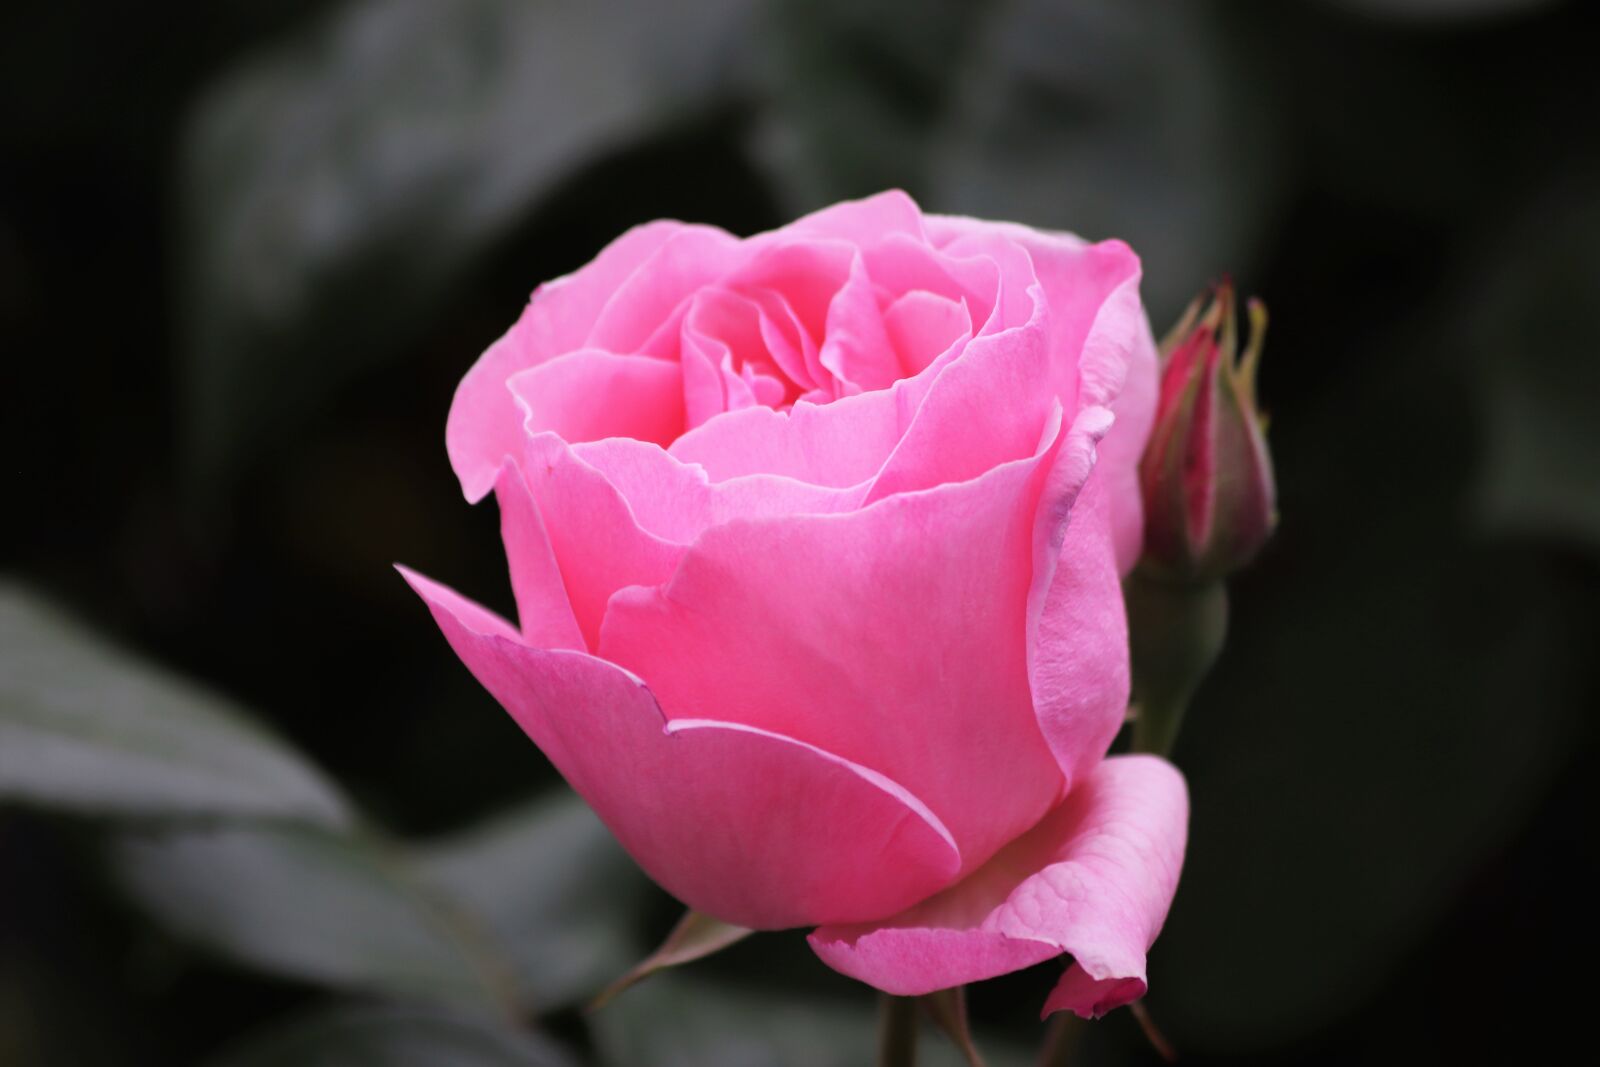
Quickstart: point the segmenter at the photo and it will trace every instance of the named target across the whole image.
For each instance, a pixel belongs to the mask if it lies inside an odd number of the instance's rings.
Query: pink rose
[[[715,228],[660,221],[629,231],[578,272],[538,288],[520,319],[460,383],[446,429],[449,456],[470,501],[496,493],[520,627],[408,571],[454,649],[656,881],[693,908],[731,923],[765,929],[818,925],[810,943],[829,965],[894,994],[917,994],[993,976],[1069,952],[1075,959],[1047,1006],[1096,1014],[1143,994],[1145,954],[1165,918],[1181,865],[1188,805],[1181,776],[1158,758],[1104,756],[1125,714],[1129,653],[1119,576],[1133,564],[1141,538],[1137,467],[1157,392],[1155,347],[1138,297],[1139,261],[1125,245],[963,218],[926,215],[900,192],[836,206],[744,241]]]

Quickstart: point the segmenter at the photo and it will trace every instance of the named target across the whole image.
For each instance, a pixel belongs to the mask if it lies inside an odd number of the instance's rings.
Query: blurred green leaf
[[[187,409],[191,468],[202,478],[215,477],[289,427],[361,370],[374,366],[426,323],[441,297],[515,220],[579,167],[718,103],[724,92],[742,5],[736,0],[695,0],[660,11],[615,0],[455,0],[353,0],[227,78],[201,106],[187,137],[183,168],[183,264],[179,300],[188,339]]]
[[[546,1040],[479,1018],[431,1009],[410,1007],[342,1009],[305,1019],[252,1038],[210,1061],[209,1067],[568,1067],[575,1062]]]
[[[852,1067],[871,1062],[877,1039],[876,992],[865,986],[853,987],[854,997],[848,1001],[803,998],[704,981],[678,972],[668,972],[625,992],[591,1018],[603,1062],[614,1067],[648,1064],[652,1067]],[[965,1067],[967,1059],[925,1019],[918,1062],[923,1067]],[[979,1034],[990,1067],[1021,1067],[1032,1062],[1025,1043],[1043,1040],[1044,1028],[1041,1024],[1033,1034],[1012,1035],[1023,1043],[1006,1045]]]
[[[337,792],[315,768],[227,701],[112,647],[16,586],[0,585],[0,799],[99,814],[276,817],[338,825],[348,821],[348,810]]]
[[[1596,336],[1595,312],[1600,306],[1600,274],[1593,269],[1595,249],[1600,246],[1600,201],[1592,181],[1581,187],[1527,197],[1500,247],[1486,257],[1460,344],[1474,355],[1480,372],[1479,401],[1488,429],[1481,507],[1490,529],[1523,535],[1554,537],[1600,550],[1600,347],[1573,341]]]
[[[596,816],[576,795],[566,792],[500,816],[478,828],[417,851],[418,872],[476,918],[514,968],[520,1005],[537,1011],[585,998],[629,967],[643,950],[634,919],[650,892],[649,883]]]
[[[621,992],[663,969],[675,967],[701,959],[727,948],[754,933],[751,929],[726,923],[689,909],[661,945],[646,958],[610,984],[592,1003],[591,1010],[597,1010]]]
[[[1145,265],[1144,295],[1156,323],[1168,322],[1205,282],[1227,272],[1248,273],[1273,218],[1280,179],[1276,149],[1280,120],[1272,94],[1259,92],[1256,67],[1219,3],[1170,4],[1160,0],[1093,0],[1065,5],[1046,0],[1025,0],[996,9],[965,69],[963,88],[935,155],[933,201],[939,209],[1070,230],[1092,239],[1122,237],[1141,255]]]
[[[1497,17],[1529,14],[1554,4],[1559,0],[1319,0],[1323,5],[1352,13],[1399,22],[1434,23],[1450,23]]]
[[[403,860],[371,838],[335,836],[309,828],[286,826],[237,826],[125,834],[114,846],[112,867],[121,885],[146,912],[182,938],[245,966],[286,977],[342,988],[510,1009],[509,978],[475,929],[428,893]]]
[[[1145,295],[1158,323],[1174,316],[1197,288],[1222,273],[1247,271],[1275,213],[1281,177],[1275,151],[1282,119],[1272,94],[1258,92],[1258,59],[1238,40],[1224,4],[1140,0],[1089,0],[1072,4],[1027,0],[1000,6],[935,2],[909,20],[902,6],[877,0],[834,0],[820,5],[797,0],[781,4],[760,40],[766,57],[762,82],[773,111],[758,133],[757,152],[794,211],[893,185],[909,188],[930,208],[1126,239],[1145,260]]]
[[[769,104],[753,131],[755,155],[795,214],[844,198],[868,195],[893,185],[923,196],[929,183],[933,134],[951,108],[952,74],[972,51],[986,17],[985,5],[963,0],[924,0],[911,18],[900,0],[775,0],[759,27],[756,43],[762,58],[755,71],[756,81]]]

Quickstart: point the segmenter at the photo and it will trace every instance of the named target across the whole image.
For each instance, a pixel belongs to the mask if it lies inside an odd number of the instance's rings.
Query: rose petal
[[[902,376],[895,350],[888,337],[872,281],[861,258],[858,254],[852,260],[848,279],[832,298],[827,315],[826,335],[819,354],[819,361],[837,381],[849,387],[842,395],[886,388]]]
[[[898,297],[883,313],[884,328],[899,363],[899,377],[911,376],[922,372],[941,355],[970,340],[974,328],[966,303],[917,288]]]
[[[1028,611],[1029,671],[1036,713],[1043,733],[1070,787],[1104,755],[1124,720],[1130,684],[1127,624],[1113,547],[1107,473],[1097,459],[1097,441],[1104,437],[1112,418],[1104,408],[1092,408],[1081,414],[1051,471],[1035,528],[1035,562]]]
[[[535,435],[526,442],[523,475],[547,534],[549,548],[556,561],[586,648],[595,648],[607,601],[617,590],[631,585],[660,583],[670,578],[684,548],[645,530],[638,524],[625,498],[601,474],[574,454],[572,447],[552,433]]]
[[[580,631],[543,522],[517,463],[506,461],[495,484],[495,496],[501,515],[501,526],[522,638],[532,646],[550,649],[585,649],[587,645]]]
[[[1059,797],[1063,780],[1035,716],[1028,680],[1025,619],[1033,568],[1034,520],[1046,474],[1063,441],[1056,426],[1036,453],[991,469],[972,481],[897,496],[846,514],[731,521],[704,531],[665,586],[621,590],[613,597],[601,629],[599,654],[647,679],[670,719],[715,716],[796,738],[885,773],[920,796],[951,830],[969,869],[1037,820]]]
[[[512,375],[505,383],[525,415],[524,429],[527,434],[549,431],[572,443],[620,436],[667,444],[684,429],[683,378],[677,362],[641,356],[620,355],[587,348],[562,355]]]
[[[1046,1012],[1068,1008],[1084,1015],[1097,1014],[1144,994],[1145,956],[1161,927],[1176,889],[1186,838],[1187,796],[1182,777],[1169,763],[1148,755],[1106,759],[1034,828],[958,884],[886,922],[824,926],[808,938],[814,950],[831,967],[894,995],[919,995],[983,979],[1037,963],[1065,951],[1076,961],[1047,1006]]]
[[[916,797],[885,776],[790,738],[741,725],[701,720],[667,724],[649,690],[628,672],[585,653],[531,649],[506,622],[440,585],[403,570],[405,578],[426,602],[451,645],[480,682],[501,702],[652,878],[692,908],[738,926],[774,929],[825,921],[855,920],[897,910],[948,883],[960,862],[948,832]]]
[[[802,217],[779,231],[788,234],[796,233],[844,239],[857,244],[872,244],[891,234],[905,234],[925,241],[921,209],[909,195],[895,188],[863,199],[837,203]]]
[[[685,308],[685,301],[699,289],[736,269],[750,254],[738,239],[717,227],[680,225],[676,232],[636,266],[626,279],[617,284],[594,321],[584,346],[625,354],[644,351],[651,338]]]
[[[1050,308],[1050,344],[1054,352],[1074,354],[1059,372],[1075,376],[1082,407],[1110,403],[1118,421],[1100,451],[1110,489],[1119,568],[1124,575],[1133,568],[1142,548],[1142,503],[1137,482],[1137,465],[1153,419],[1158,384],[1156,346],[1137,291],[1142,272],[1138,258],[1123,242],[1113,240],[1091,244],[1072,234],[948,216],[928,216],[929,237],[949,250],[1014,247],[1026,250]]]
[[[877,474],[867,501],[969,479],[1034,447],[1050,412],[1063,404],[1047,386],[1052,353],[1047,344],[1046,320],[1049,314],[1040,299],[1034,305],[1034,314],[1021,326],[974,338],[930,380],[914,379],[903,384],[908,398],[924,393],[907,428]]]
[[[653,253],[685,227],[677,222],[657,221],[631,229],[607,246],[594,260],[576,272],[539,286],[517,322],[478,359],[457,388],[447,423],[446,437],[448,454],[468,500],[475,502],[491,489],[505,456],[520,456],[522,414],[506,391],[505,382],[512,374],[579,347],[616,287]]]

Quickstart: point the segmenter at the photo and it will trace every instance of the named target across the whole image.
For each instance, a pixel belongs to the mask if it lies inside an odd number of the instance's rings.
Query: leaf
[[[1476,358],[1478,402],[1487,423],[1486,460],[1478,504],[1486,525],[1495,533],[1551,537],[1600,551],[1600,428],[1594,409],[1600,398],[1600,350],[1572,339],[1593,336],[1594,309],[1600,305],[1600,279],[1589,266],[1600,235],[1600,210],[1592,178],[1575,189],[1546,190],[1524,198],[1525,207],[1502,228],[1508,231],[1480,261],[1474,290],[1462,305],[1470,310],[1458,344]]]
[[[262,825],[128,833],[113,846],[113,868],[119,882],[145,911],[182,938],[241,965],[289,978],[341,988],[509,1009],[508,980],[473,930],[426,893],[405,863],[369,837],[339,837],[312,828]]]
[[[586,997],[637,958],[641,945],[632,921],[651,891],[646,879],[591,810],[575,795],[568,792],[542,799],[452,838],[415,851],[419,873],[474,917],[509,960],[515,973],[519,1004],[537,1012]]]
[[[509,0],[352,0],[226,79],[203,103],[186,137],[179,202],[184,205],[180,306],[187,317],[187,423],[193,474],[211,480],[305,416],[332,392],[381,360],[428,322],[442,296],[510,225],[577,169],[680,120],[701,114],[723,97],[742,5],[735,0],[694,0],[658,14],[618,0],[561,0],[536,4]]]
[[[1022,0],[998,8],[981,33],[934,157],[931,201],[941,210],[1070,230],[1091,238],[1122,237],[1141,255],[1145,266],[1144,295],[1155,322],[1169,321],[1203,282],[1224,272],[1248,273],[1252,253],[1262,245],[1278,194],[1280,177],[1274,145],[1283,121],[1272,94],[1254,92],[1252,56],[1236,41],[1223,4],[1172,4],[1159,0],[1090,0],[1066,5],[1049,0]]]
[[[630,990],[590,1018],[602,1062],[612,1067],[791,1067],[854,1067],[871,1062],[877,1043],[876,993],[865,986],[850,985],[850,999],[800,998],[781,992],[711,982],[672,970]],[[965,1067],[966,1060],[952,1044],[926,1033],[918,1061],[924,1067]],[[1020,1067],[1033,1061],[1026,1048],[985,1039],[992,1067]],[[1036,1042],[1044,1035],[1043,1025],[1033,1033],[1013,1036]]]
[[[249,816],[307,820],[332,826],[347,823],[350,813],[332,785],[305,760],[225,700],[111,647],[16,585],[0,584],[0,799],[89,813],[148,816]]]
[[[762,57],[756,72],[757,85],[769,102],[754,133],[754,156],[795,214],[841,199],[868,195],[896,185],[921,194],[929,182],[934,132],[950,110],[951,72],[960,67],[985,19],[984,6],[964,0],[923,0],[912,19],[898,0],[775,0],[754,41]]]
[[[791,210],[808,210],[838,198],[904,185],[935,210],[1072,230],[1091,238],[1124,237],[1144,259],[1146,300],[1157,322],[1170,320],[1203,282],[1226,271],[1245,272],[1273,217],[1282,180],[1276,147],[1285,119],[1273,94],[1255,92],[1258,63],[1220,3],[1169,4],[1158,0],[1025,0],[1000,6],[937,2],[920,6],[914,20],[890,0],[782,0],[760,39],[764,57],[761,83],[773,106],[754,147]]]
[[[655,951],[602,991],[591,1005],[591,1010],[597,1010],[622,991],[663,969],[679,966],[716,953],[742,940],[754,931],[734,925],[689,910]]]
[[[281,1027],[251,1038],[210,1061],[209,1067],[498,1067],[570,1067],[575,1062],[545,1039],[476,1017],[420,1007],[379,1007],[334,1010]]]

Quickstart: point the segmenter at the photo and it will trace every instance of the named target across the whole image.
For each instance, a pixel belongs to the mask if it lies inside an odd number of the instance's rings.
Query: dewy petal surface
[[[916,796],[881,774],[777,733],[710,720],[667,723],[650,691],[636,676],[586,653],[533,649],[503,620],[425,577],[401,571],[428,606],[455,652],[591,806],[648,874],[687,905],[729,923],[772,930],[823,921],[858,920],[904,907],[950,881],[961,861],[947,831]]]
[[[820,957],[837,970],[895,995],[918,995],[999,975],[1069,952],[1075,961],[1047,1006],[1047,1011],[1069,1009],[1088,1017],[1142,996],[1145,989],[1145,956],[1161,927],[1175,891],[1184,852],[1188,807],[1184,779],[1171,765],[1156,757],[1139,755],[1107,758],[1044,820],[963,881],[888,921],[867,924],[823,926],[808,939]]]
[[[732,520],[704,531],[666,585],[621,590],[610,600],[596,652],[647,680],[670,719],[715,717],[790,736],[882,772],[918,794],[951,830],[969,870],[1039,819],[1061,796],[1063,778],[1035,716],[1027,668],[1026,607],[1032,581],[1034,524],[1046,475],[1067,434],[1056,425],[1033,455],[995,467],[972,481],[894,496],[852,513]]]

